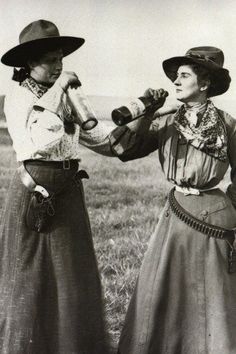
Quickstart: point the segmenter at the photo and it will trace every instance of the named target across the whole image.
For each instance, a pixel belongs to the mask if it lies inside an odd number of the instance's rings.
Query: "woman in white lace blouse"
[[[14,79],[21,82],[14,85],[5,102],[5,111],[9,131],[20,167],[12,179],[1,221],[0,242],[0,352],[6,354],[107,354],[108,349],[104,326],[100,281],[94,251],[88,215],[84,200],[84,194],[81,179],[87,176],[85,171],[78,171],[80,156],[80,144],[106,156],[114,156],[109,134],[111,129],[101,122],[91,131],[82,131],[67,93],[68,88],[75,88],[80,85],[77,75],[73,72],[63,72],[62,58],[73,52],[85,42],[82,38],[60,36],[57,27],[49,21],[39,20],[28,25],[20,34],[20,44],[8,51],[1,59],[4,64],[22,68],[15,73]]]
[[[82,38],[60,36],[57,27],[49,21],[39,20],[28,25],[20,34],[20,44],[9,51],[2,58],[2,62],[7,65],[23,68],[14,75],[20,83],[14,84],[10,94],[6,98],[5,109],[8,127],[19,163],[23,166],[20,171],[13,176],[2,217],[0,236],[0,352],[7,354],[73,354],[106,354],[108,350],[104,326],[100,281],[94,251],[89,220],[85,204],[81,178],[86,177],[85,171],[78,171],[80,154],[79,142],[105,155],[112,155],[107,142],[108,128],[100,122],[91,132],[82,132],[72,112],[72,108],[68,101],[66,92],[68,87],[76,87],[80,84],[75,72],[62,72],[62,63],[63,57],[73,52],[85,42]]]

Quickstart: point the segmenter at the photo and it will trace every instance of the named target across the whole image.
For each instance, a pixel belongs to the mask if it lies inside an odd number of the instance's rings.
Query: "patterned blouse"
[[[108,140],[108,136],[112,128],[106,126],[104,122],[99,121],[98,125],[90,131],[84,131],[76,124],[74,124],[74,130],[73,134],[66,132],[64,121],[71,120],[71,113],[72,109],[68,103],[67,96],[60,86],[56,83],[45,93],[39,99],[32,91],[25,87],[14,83],[11,91],[6,97],[4,108],[9,132],[13,142],[13,147],[16,152],[17,160],[22,161],[29,159],[39,159],[55,161],[59,161],[69,159],[80,159],[80,151],[79,144],[84,145],[97,152],[105,155],[112,156]]]

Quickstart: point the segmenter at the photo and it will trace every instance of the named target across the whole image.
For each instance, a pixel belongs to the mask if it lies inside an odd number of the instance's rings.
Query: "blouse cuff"
[[[116,156],[121,157],[121,155],[125,154],[125,152],[129,150],[135,145],[136,141],[136,133],[131,131],[127,126],[123,126],[115,129],[111,132],[109,138],[112,152],[116,155]]]

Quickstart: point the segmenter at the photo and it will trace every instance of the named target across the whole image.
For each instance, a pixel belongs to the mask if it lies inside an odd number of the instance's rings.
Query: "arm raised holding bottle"
[[[137,98],[133,100],[126,106],[122,106],[112,111],[112,119],[116,125],[121,126],[127,124],[132,121],[144,116],[151,115],[158,109],[164,105],[167,95],[168,97],[168,92],[162,89],[156,90],[151,89],[147,89],[142,97]]]
[[[169,103],[164,105],[168,92],[162,89],[155,90],[150,88],[145,91],[143,98],[144,97],[147,101],[152,102],[147,109],[143,110],[142,114],[138,116],[132,116],[132,112],[127,113],[129,109],[128,106],[117,108],[122,119],[118,123],[119,126],[110,134],[110,139],[113,153],[123,161],[127,161],[144,157],[159,148],[160,136],[167,123],[168,117],[179,108],[177,103]],[[130,121],[125,125],[120,126],[121,121],[124,116],[123,120]],[[127,119],[128,115],[130,119]]]

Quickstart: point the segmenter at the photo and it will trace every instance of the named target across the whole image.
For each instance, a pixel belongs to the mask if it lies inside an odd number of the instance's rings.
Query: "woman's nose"
[[[180,85],[180,81],[178,75],[174,81],[174,85]]]
[[[58,60],[56,64],[56,68],[60,70],[62,69],[63,65],[62,60]]]

